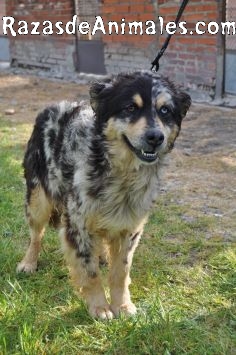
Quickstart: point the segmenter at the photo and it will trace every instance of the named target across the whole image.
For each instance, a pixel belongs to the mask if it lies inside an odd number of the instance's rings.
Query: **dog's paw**
[[[30,263],[23,260],[17,265],[16,271],[19,272],[32,273],[36,271],[37,267],[37,262]]]
[[[120,315],[125,315],[127,317],[134,316],[136,314],[137,310],[135,305],[131,302],[117,306],[119,305],[111,305],[110,307],[115,316],[118,317]]]
[[[109,305],[100,306],[96,306],[94,305],[89,307],[89,312],[92,317],[97,319],[106,320],[110,320],[114,318],[114,316],[111,310],[110,309]]]

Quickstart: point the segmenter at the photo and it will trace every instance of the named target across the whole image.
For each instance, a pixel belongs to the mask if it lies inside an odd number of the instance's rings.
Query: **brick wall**
[[[150,69],[150,63],[154,55],[157,45],[157,37],[145,34],[141,35],[132,35],[128,34],[129,30],[126,26],[125,34],[115,34],[102,36],[105,44],[105,63],[108,73],[116,73],[122,70],[141,69]],[[122,22],[122,18],[124,18],[126,24],[133,21],[140,21],[144,22],[148,20],[156,21],[157,11],[154,1],[150,0],[145,1],[137,0],[130,1],[124,0],[119,1],[113,0],[103,0],[102,17],[105,24],[109,21],[115,21],[120,25]]]
[[[226,5],[226,20],[229,21],[235,21],[236,17],[236,1],[234,0],[227,0]],[[226,49],[229,50],[236,50],[236,36],[231,34],[226,36]]]
[[[60,68],[64,70],[73,71],[74,65],[75,39],[73,35],[68,35],[65,33],[61,35],[57,35],[54,29],[54,33],[49,35],[30,35],[18,35],[15,37],[10,36],[10,41],[11,59],[14,65],[18,65],[38,67],[45,69]],[[62,0],[58,1],[42,0],[40,2],[37,0],[22,0],[18,1],[12,0],[7,0],[6,5],[6,10],[7,16],[13,16],[15,19],[15,23],[21,20],[25,21],[29,24],[33,21],[38,21],[42,23],[47,20],[52,22],[53,25],[58,21],[65,23],[72,20],[74,12],[72,0]],[[43,26],[40,26],[38,30],[41,32]],[[29,26],[29,32],[33,28]],[[16,25],[14,29],[18,29]]]
[[[170,44],[161,63],[161,72],[167,75],[171,75],[179,82],[184,84],[184,86],[194,89],[201,89],[210,90],[215,87],[216,75],[217,50],[218,36],[206,33],[203,35],[199,35],[194,32],[195,24],[199,21],[204,21],[207,23],[211,21],[219,21],[218,14],[218,6],[219,2],[216,0],[191,0],[188,5],[181,20],[187,22],[188,33],[192,30],[193,34],[182,35],[177,33],[172,39]],[[172,21],[176,15],[180,1],[159,0],[159,14],[164,17],[165,22]],[[161,35],[158,43],[162,44],[164,39]]]
[[[205,89],[210,91],[215,87],[216,73],[217,45],[218,37],[207,34],[202,35],[193,34],[183,35],[176,33],[172,38],[169,46],[163,58],[160,62],[160,73],[167,75],[186,87],[193,89]],[[166,37],[165,32],[161,35],[158,31],[156,35],[136,35],[118,35],[104,36],[106,65],[108,72],[117,72],[124,69],[138,68],[149,69],[151,60],[153,60],[158,47],[160,49]],[[181,1],[177,0],[141,1],[137,0],[129,1],[103,0],[103,16],[104,20],[108,20],[121,21],[122,16],[127,21],[143,21],[152,20],[159,24],[158,16],[162,16],[165,24],[170,21],[174,21]],[[188,31],[194,30],[194,27],[197,21],[218,21],[218,0],[191,0],[186,9],[183,17],[180,21],[186,21]]]
[[[5,1],[0,1],[0,20],[4,15],[5,17],[6,10]],[[3,33],[3,31],[1,25],[0,28],[0,37]]]
[[[219,7],[223,4],[218,0],[191,0],[188,5],[181,20],[186,21],[188,32],[192,30],[193,34],[182,35],[178,32],[172,37],[170,45],[160,63],[160,73],[167,75],[190,89],[202,89],[210,91],[214,90],[216,79],[216,72],[219,36],[206,33],[202,35],[194,34],[194,27],[197,21],[219,21]],[[101,15],[105,24],[109,21],[115,21],[121,24],[123,18],[126,23],[134,21],[143,21],[151,20],[159,24],[158,16],[163,16],[164,24],[175,19],[181,0],[88,0],[77,0],[79,20],[93,23],[92,19],[95,15]],[[157,34],[129,35],[127,29],[124,35],[120,34],[102,35],[98,33],[97,37],[91,39],[100,39],[104,42],[105,60],[106,69],[108,73],[116,73],[123,70],[140,69],[149,69],[157,51],[161,46],[166,36],[165,32],[162,36],[157,25]],[[61,67],[67,70],[74,70],[75,40],[74,36],[65,34],[61,36],[55,34],[44,36],[23,36],[11,37],[11,53],[13,61],[19,64],[33,65],[45,68]],[[58,1],[46,0],[39,1],[35,0],[7,0],[7,14],[15,17],[16,20],[24,20],[28,22],[49,20],[53,23],[59,21],[70,22],[74,14],[73,0],[62,0]],[[90,13],[92,17],[87,18]]]

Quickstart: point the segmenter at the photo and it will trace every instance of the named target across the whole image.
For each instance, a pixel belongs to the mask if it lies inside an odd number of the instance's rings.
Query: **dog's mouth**
[[[156,151],[146,151],[143,149],[138,149],[133,146],[129,140],[124,134],[123,136],[124,140],[126,144],[127,144],[131,151],[133,151],[138,158],[143,161],[146,162],[150,163],[156,161],[158,157],[158,152]]]

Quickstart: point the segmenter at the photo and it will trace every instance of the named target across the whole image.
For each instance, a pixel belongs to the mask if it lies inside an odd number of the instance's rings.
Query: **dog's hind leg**
[[[110,306],[113,313],[117,316],[121,313],[125,314],[127,316],[133,316],[136,312],[136,306],[132,303],[129,288],[131,281],[129,274],[132,263],[133,255],[138,243],[142,232],[134,232],[136,233],[118,238],[114,238],[111,242],[110,247],[110,271],[109,280],[111,299],[111,304]]]
[[[52,208],[52,204],[46,195],[42,187],[39,185],[29,192],[29,196],[27,200],[26,207],[26,216],[29,226],[31,239],[30,244],[22,261],[18,264],[17,269],[18,272],[22,271],[25,272],[34,272],[37,268],[37,262],[39,254],[41,247],[41,242],[44,232],[45,227],[49,220],[51,214]]]

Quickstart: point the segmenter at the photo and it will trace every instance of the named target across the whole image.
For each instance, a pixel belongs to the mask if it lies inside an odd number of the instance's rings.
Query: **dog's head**
[[[131,74],[122,74],[107,80],[93,84],[90,90],[91,104],[96,116],[96,127],[97,131],[104,135],[106,140],[112,145],[118,149],[117,154],[121,154],[125,150],[130,154],[141,162],[150,164],[156,162],[164,154],[170,151],[173,147],[180,130],[182,120],[186,114],[191,104],[191,100],[189,95],[177,89],[175,85],[167,79],[151,72],[135,72]]]

